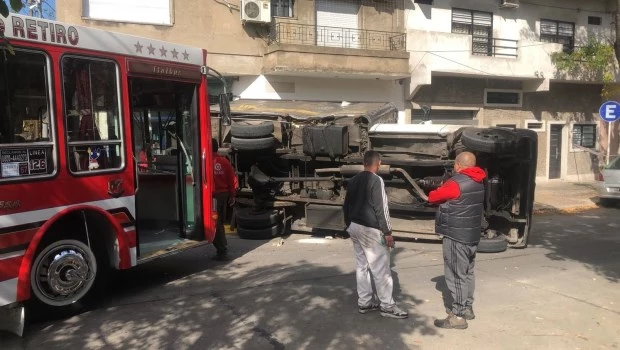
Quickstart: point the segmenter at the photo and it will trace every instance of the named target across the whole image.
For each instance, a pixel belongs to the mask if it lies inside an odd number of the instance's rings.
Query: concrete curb
[[[538,215],[562,214],[571,214],[578,213],[589,210],[599,208],[598,204],[593,203],[591,204],[574,206],[570,207],[562,208],[538,208],[533,210],[533,214]]]

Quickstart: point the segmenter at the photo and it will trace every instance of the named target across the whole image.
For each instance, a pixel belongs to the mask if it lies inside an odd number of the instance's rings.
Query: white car
[[[605,205],[620,201],[620,157],[617,157],[606,166],[602,170],[597,179],[598,181],[598,191],[601,205]]]

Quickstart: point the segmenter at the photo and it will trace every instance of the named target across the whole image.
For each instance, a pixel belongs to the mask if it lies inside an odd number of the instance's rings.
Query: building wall
[[[518,9],[499,9],[498,0],[473,0],[466,3],[456,0],[435,0],[433,6],[416,4],[411,9],[406,10],[407,46],[411,51],[410,62],[412,69],[412,80],[411,93],[415,94],[419,85],[430,83],[432,72],[442,72],[484,76],[501,76],[532,80],[526,91],[548,91],[550,79],[584,80],[583,76],[559,76],[551,59],[551,54],[562,51],[562,45],[540,42],[540,19],[550,19],[575,23],[575,45],[585,45],[591,37],[604,42],[612,42],[614,37],[614,15],[607,10],[607,2],[603,0],[594,0],[586,2],[574,0],[550,0],[537,2],[546,5],[535,5],[528,2],[522,3]],[[464,34],[451,33],[452,23],[451,19],[453,7],[489,12],[493,12],[493,37],[497,46],[518,47],[518,50],[496,47],[494,51],[517,56],[481,56],[472,54],[472,36]],[[602,17],[601,26],[588,25],[588,16]],[[518,40],[518,43],[503,40]],[[591,77],[596,80],[601,77]]]
[[[572,123],[593,123],[597,125],[597,131],[601,132],[598,112],[601,102],[601,86],[594,84],[575,84],[555,82],[551,84],[549,92],[540,92],[524,93],[522,107],[508,108],[487,107],[483,105],[485,88],[517,90],[521,89],[521,82],[513,80],[449,77],[433,77],[432,84],[422,87],[413,99],[415,105],[429,105],[436,109],[449,109],[457,107],[468,107],[478,110],[476,114],[480,126],[494,126],[498,124],[514,124],[522,128],[526,128],[526,121],[544,121],[545,130],[539,133],[539,144],[537,176],[548,177],[548,166],[547,162],[549,149],[548,133],[550,129],[550,123],[560,123],[565,125],[563,136],[563,178],[581,180],[591,179],[599,166],[597,158],[589,153],[572,147]],[[596,150],[601,149],[599,144]]]
[[[489,12],[493,12],[493,36],[498,38],[531,41],[540,41],[540,19],[546,19],[572,22],[576,23],[576,46],[585,43],[590,36],[602,39],[610,39],[614,34],[614,16],[608,9],[607,1],[603,0],[553,0],[537,1],[537,5],[530,2],[521,2],[518,9],[499,9],[497,0],[470,0],[466,2],[459,0],[435,0],[432,6],[427,5],[413,4],[412,9],[406,12],[406,28],[416,30],[451,33],[451,11],[452,7]],[[598,26],[588,25],[588,16],[595,16],[602,17],[602,24]]]

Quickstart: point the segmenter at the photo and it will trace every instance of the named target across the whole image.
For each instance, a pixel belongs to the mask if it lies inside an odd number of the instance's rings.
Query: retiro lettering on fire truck
[[[75,46],[77,46],[79,42],[79,35],[78,31],[75,27],[70,26],[66,29],[64,25],[52,23],[47,21],[30,19],[23,19],[19,17],[11,16],[12,26],[12,33],[5,33],[6,28],[4,20],[0,18],[0,33],[3,35],[7,34],[17,38],[62,44],[69,44]]]

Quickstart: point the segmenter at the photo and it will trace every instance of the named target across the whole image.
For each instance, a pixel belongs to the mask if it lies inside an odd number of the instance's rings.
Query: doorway
[[[562,170],[562,154],[563,132],[564,124],[551,124],[550,127],[549,155],[549,179],[557,179],[561,178]]]
[[[177,247],[204,239],[199,225],[201,212],[200,191],[195,191],[195,187],[200,185],[197,160],[199,154],[197,88],[195,84],[139,78],[131,78],[130,83],[132,121],[133,155],[136,166],[136,191],[137,237],[138,257],[143,258],[159,255]]]

